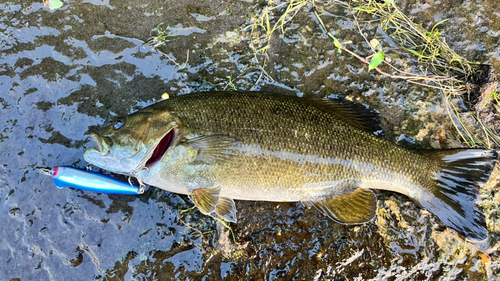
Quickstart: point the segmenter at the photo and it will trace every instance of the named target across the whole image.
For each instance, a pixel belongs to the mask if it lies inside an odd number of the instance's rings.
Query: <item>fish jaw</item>
[[[128,175],[132,173],[136,168],[134,161],[131,161],[130,158],[122,158],[114,154],[106,153],[108,154],[103,155],[99,149],[95,147],[93,147],[86,150],[84,154],[84,160],[94,165],[104,169],[115,173]]]
[[[108,153],[113,144],[112,140],[108,137],[102,137],[95,133],[91,133],[90,137],[96,146],[95,149],[104,155]]]
[[[178,136],[176,128],[173,128],[165,134],[153,145],[148,145],[139,140],[133,151],[126,147],[115,146],[110,138],[102,137],[95,133],[91,134],[91,138],[97,146],[90,148],[84,153],[84,160],[103,169],[116,173],[129,175],[145,169],[149,169],[158,163],[166,155],[168,150],[173,146]]]
[[[92,133],[91,138],[96,146],[86,150],[84,154],[84,160],[92,164],[104,169],[115,173],[127,175],[132,174],[140,167],[144,157],[147,152],[147,149],[143,143],[139,141],[136,145],[130,146],[121,146],[113,142],[112,138],[107,136],[102,136],[96,133]]]

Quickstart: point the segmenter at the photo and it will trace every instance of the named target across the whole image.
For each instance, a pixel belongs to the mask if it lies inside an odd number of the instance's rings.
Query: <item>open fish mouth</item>
[[[175,140],[176,134],[176,129],[171,129],[160,141],[156,146],[151,156],[146,162],[145,167],[150,168],[156,164],[158,162],[159,162],[164,155],[173,144]]]

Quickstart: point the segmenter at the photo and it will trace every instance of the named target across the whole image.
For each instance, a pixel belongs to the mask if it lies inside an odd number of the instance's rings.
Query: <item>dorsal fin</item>
[[[381,132],[382,129],[380,125],[380,117],[378,113],[367,108],[363,105],[346,100],[338,99],[302,98],[306,103],[319,109],[326,113],[330,113],[350,126],[373,133]]]

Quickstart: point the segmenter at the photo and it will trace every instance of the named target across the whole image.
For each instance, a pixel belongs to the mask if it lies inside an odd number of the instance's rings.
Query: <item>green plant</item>
[[[497,103],[495,104],[500,105],[500,103],[498,99],[499,95],[497,92],[497,90],[494,91],[494,92],[490,94],[488,98],[482,108],[485,108],[490,102],[492,98],[493,98],[493,100]]]
[[[152,49],[156,49],[178,67],[181,69],[186,67],[189,60],[189,49],[187,50],[186,57],[186,62],[181,65],[171,56],[158,49],[163,46],[168,42],[172,42],[180,39],[178,38],[172,38],[170,32],[170,27],[168,24],[166,28],[162,28],[163,23],[159,23],[156,28],[155,28],[150,31],[150,37],[146,43],[146,44],[150,45]]]
[[[234,81],[231,73],[230,76],[227,76],[228,80],[228,83],[227,81],[225,88],[224,86],[224,90],[228,89],[229,87],[229,90],[233,91],[237,91],[238,90],[234,83]]]
[[[163,23],[159,23],[157,27],[151,30],[150,33],[151,38],[150,39],[149,38],[147,43],[151,45],[153,49],[155,49],[159,47],[164,45],[165,43],[175,41],[179,39],[180,38],[171,38],[170,31],[170,27],[168,24],[166,28],[162,28]]]

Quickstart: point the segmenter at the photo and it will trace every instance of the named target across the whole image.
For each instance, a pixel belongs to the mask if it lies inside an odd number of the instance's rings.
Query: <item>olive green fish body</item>
[[[157,103],[127,117],[122,131],[109,128],[99,136],[95,135],[94,140],[102,143],[104,137],[110,138],[109,143],[121,143],[115,149],[85,152],[87,161],[116,172],[134,175],[144,182],[172,192],[188,194],[202,212],[235,221],[234,199],[265,201],[300,201],[319,210],[334,220],[345,223],[361,223],[369,220],[375,215],[376,199],[370,189],[383,189],[405,194],[438,216],[443,223],[461,234],[482,240],[486,234],[484,218],[475,205],[476,197],[473,187],[487,178],[496,157],[495,152],[484,150],[463,150],[423,153],[407,150],[378,137],[366,129],[371,126],[368,116],[363,116],[366,110],[345,102],[250,92],[212,92],[183,95]],[[109,155],[132,155],[126,162],[122,158],[115,166]],[[127,163],[126,169],[119,162]],[[134,129],[127,127],[131,123]],[[107,146],[98,144],[98,148]]]
[[[232,141],[226,148],[230,154],[221,161],[213,161],[210,166],[201,172],[215,184],[222,186],[221,193],[238,200],[295,201],[307,199],[307,195],[314,196],[335,193],[333,186],[335,182],[350,180],[354,182],[379,182],[394,183],[394,189],[406,194],[409,187],[425,183],[429,162],[422,156],[394,145],[368,132],[348,126],[343,120],[335,115],[308,104],[302,104],[300,98],[267,95],[256,93],[249,95],[222,92],[209,95],[192,94],[179,97],[172,101],[167,100],[152,107],[152,111],[172,111],[182,120],[188,137],[205,136],[223,136]],[[160,178],[166,178],[174,174],[183,174],[187,170],[179,166],[175,172],[165,168]]]

